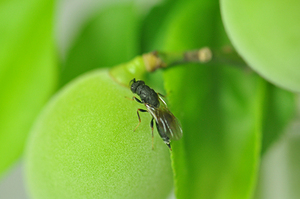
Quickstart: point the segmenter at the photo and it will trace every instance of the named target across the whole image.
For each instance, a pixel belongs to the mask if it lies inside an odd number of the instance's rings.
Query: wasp
[[[169,110],[165,101],[162,99],[163,95],[156,92],[148,86],[146,85],[144,81],[140,80],[136,81],[135,78],[130,81],[130,88],[132,92],[138,95],[140,99],[133,97],[132,100],[136,100],[139,103],[144,104],[147,110],[143,109],[137,109],[137,114],[139,122],[134,131],[137,129],[141,122],[139,112],[149,112],[152,117],[150,124],[152,131],[152,150],[153,148],[153,137],[154,139],[153,131],[154,119],[155,121],[157,130],[160,136],[166,145],[167,145],[171,151],[170,140],[179,140],[182,136],[182,129],[180,124],[176,118]]]

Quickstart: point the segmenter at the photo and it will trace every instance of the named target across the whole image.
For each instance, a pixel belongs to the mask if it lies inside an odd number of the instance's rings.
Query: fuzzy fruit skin
[[[173,185],[169,150],[155,131],[154,150],[152,150],[151,143],[150,114],[141,114],[142,123],[134,133],[133,130],[138,123],[136,112],[137,108],[143,108],[143,106],[134,101],[127,100],[125,96],[132,97],[131,89],[121,86],[112,80],[107,70],[99,70],[91,72],[76,79],[61,90],[47,105],[33,127],[27,147],[25,160],[26,164],[26,175],[31,196],[36,199],[97,198],[165,198],[170,192]]]
[[[271,1],[263,0],[259,1],[247,0],[243,1],[235,0],[221,0],[221,9],[224,25],[229,37],[236,49],[249,65],[251,67],[262,76],[272,83],[291,91],[300,92],[300,58],[299,54],[300,50],[300,27],[299,23],[300,19],[300,1],[296,0],[291,0],[283,1],[277,0]]]

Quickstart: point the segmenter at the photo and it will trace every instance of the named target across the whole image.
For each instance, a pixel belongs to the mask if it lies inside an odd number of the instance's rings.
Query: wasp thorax
[[[131,83],[131,90],[134,94],[135,93],[137,92],[137,88],[142,85],[145,85],[144,81],[138,80],[137,82],[134,77],[133,81],[132,79],[130,83]]]

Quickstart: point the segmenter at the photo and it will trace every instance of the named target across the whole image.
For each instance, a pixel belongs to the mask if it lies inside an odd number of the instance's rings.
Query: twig
[[[178,53],[169,53],[156,51],[145,54],[143,54],[144,63],[148,72],[152,72],[160,68],[166,68],[175,65],[191,63],[214,63],[225,64],[242,67],[247,67],[247,65],[241,57],[230,47],[225,47],[220,50],[216,50],[205,47],[198,50],[194,50]]]

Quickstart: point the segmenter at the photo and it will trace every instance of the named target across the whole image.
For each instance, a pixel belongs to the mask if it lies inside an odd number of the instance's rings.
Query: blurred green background
[[[225,32],[221,18],[219,0],[173,0],[147,1],[143,0],[109,1],[60,1],[46,0],[42,2],[35,0],[22,1],[18,0],[6,1],[0,1],[0,159],[0,198],[27,198],[24,192],[21,196],[17,196],[18,190],[23,190],[22,173],[18,168],[22,167],[22,154],[30,128],[41,110],[51,96],[62,87],[78,76],[93,69],[113,66],[130,60],[136,56],[153,50],[180,51],[208,46],[218,49],[232,45]],[[145,77],[146,81],[155,88],[168,93],[169,106],[182,123],[184,134],[183,140],[173,144],[172,164],[175,174],[175,191],[177,198],[246,198],[273,199],[280,198],[295,199],[300,197],[298,188],[300,176],[299,145],[300,141],[299,112],[299,96],[272,85],[254,72],[226,64],[222,65],[204,65],[190,64],[156,72]]]

